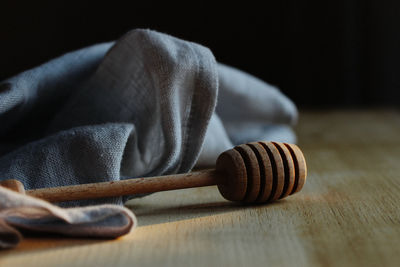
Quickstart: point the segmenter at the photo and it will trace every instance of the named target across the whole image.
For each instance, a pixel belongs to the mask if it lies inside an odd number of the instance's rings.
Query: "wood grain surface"
[[[345,111],[303,112],[297,130],[300,146],[305,154],[309,172],[306,185],[301,192],[272,204],[256,206],[241,206],[225,201],[214,187],[181,190],[159,193],[131,201],[127,204],[138,216],[139,227],[127,236],[116,240],[73,239],[52,236],[26,238],[17,249],[0,251],[0,266],[204,266],[400,266],[400,112],[393,110],[376,110],[372,111]]]

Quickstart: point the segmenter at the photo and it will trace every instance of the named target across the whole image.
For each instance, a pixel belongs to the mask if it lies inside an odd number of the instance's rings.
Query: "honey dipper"
[[[220,193],[227,200],[246,203],[265,203],[286,197],[301,190],[306,180],[307,171],[306,164],[303,154],[296,145],[276,142],[255,142],[237,146],[222,153],[218,158],[216,164],[216,169],[199,171],[190,173],[153,177],[128,179],[124,180],[38,189],[25,191],[21,182],[11,179],[0,182],[1,185],[22,193],[52,202],[100,198],[149,193],[171,190],[206,186],[217,185]]]

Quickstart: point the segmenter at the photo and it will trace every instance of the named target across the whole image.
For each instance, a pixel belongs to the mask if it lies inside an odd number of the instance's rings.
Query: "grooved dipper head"
[[[226,173],[225,179],[218,184],[218,188],[220,192],[226,200],[248,203],[264,203],[280,199],[300,191],[305,183],[307,174],[306,162],[302,152],[296,145],[276,142],[256,142],[237,146],[234,148],[224,152],[218,157],[216,165],[217,170]]]

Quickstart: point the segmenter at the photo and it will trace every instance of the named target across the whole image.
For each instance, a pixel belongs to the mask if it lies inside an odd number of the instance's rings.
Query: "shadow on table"
[[[150,207],[149,205],[141,205],[129,204],[126,206],[133,211],[137,217],[139,226],[144,226],[151,225],[174,222],[222,214],[236,212],[243,210],[255,210],[255,211],[266,208],[283,204],[286,200],[281,200],[276,202],[262,205],[246,205],[225,201],[211,203],[193,204],[183,205]]]

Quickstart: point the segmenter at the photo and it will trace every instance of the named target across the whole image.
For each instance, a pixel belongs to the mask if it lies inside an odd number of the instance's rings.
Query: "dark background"
[[[208,46],[219,61],[235,66],[253,74],[266,81],[276,85],[301,107],[327,107],[338,106],[353,107],[376,106],[392,106],[400,103],[400,1],[343,0],[331,1],[263,1],[265,6],[251,4],[247,1],[218,7],[214,4],[187,1],[185,5],[172,4],[166,0],[163,4],[153,1],[131,1],[124,4],[112,0],[106,3],[83,1],[76,3],[69,1],[30,1],[25,3],[3,0],[0,4],[0,34],[1,38],[0,61],[0,81],[44,62],[63,53],[95,43],[117,39],[128,30],[136,28],[150,28]]]

